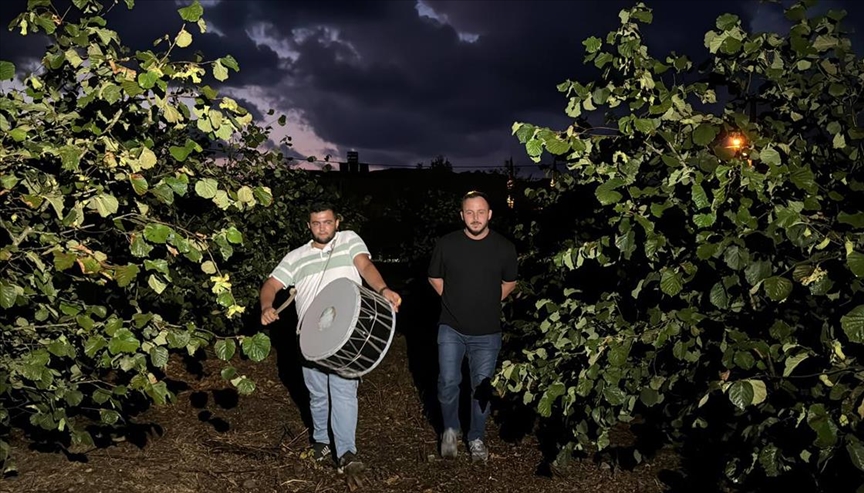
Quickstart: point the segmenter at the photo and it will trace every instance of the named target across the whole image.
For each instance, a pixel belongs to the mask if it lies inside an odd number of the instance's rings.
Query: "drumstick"
[[[290,295],[289,298],[280,306],[276,309],[276,313],[277,315],[282,311],[289,306],[294,299],[296,295],[296,290],[293,286],[289,291]]]

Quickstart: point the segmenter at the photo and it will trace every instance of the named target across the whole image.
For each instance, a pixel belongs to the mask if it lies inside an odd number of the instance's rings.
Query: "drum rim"
[[[344,336],[334,349],[330,349],[320,355],[316,355],[314,358],[309,356],[304,349],[302,344],[298,343],[303,357],[309,361],[316,362],[326,359],[340,351],[351,337],[353,330],[347,330]],[[356,296],[360,295],[359,286],[356,282],[349,278],[341,277],[332,281],[325,286],[321,291],[333,284],[340,281],[347,281]],[[360,303],[355,304],[352,316],[352,321],[358,320],[360,309]],[[303,321],[308,314],[312,306],[311,304],[302,318],[298,323],[301,329],[301,338],[302,336]]]
[[[373,291],[369,290],[372,295],[384,301],[386,305],[390,308],[391,314],[391,323],[389,329],[389,335],[386,343],[379,356],[373,364],[367,369],[360,371],[345,371],[333,370],[341,376],[345,378],[359,378],[375,369],[383,360],[389,350],[396,331],[396,313],[389,304],[389,300],[378,294]],[[356,361],[359,357],[359,353],[352,361]]]

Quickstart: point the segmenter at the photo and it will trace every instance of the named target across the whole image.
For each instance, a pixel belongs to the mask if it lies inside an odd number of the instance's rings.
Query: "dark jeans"
[[[467,354],[472,387],[471,422],[467,438],[469,442],[484,436],[486,418],[490,412],[490,402],[484,402],[483,409],[475,394],[477,387],[486,379],[491,379],[495,370],[498,354],[502,345],[501,333],[477,336],[471,336],[462,334],[446,324],[441,324],[438,330],[438,348],[440,372],[438,382],[438,397],[442,410],[444,430],[450,428],[457,430],[461,429],[459,422],[459,398],[462,375],[462,360]]]

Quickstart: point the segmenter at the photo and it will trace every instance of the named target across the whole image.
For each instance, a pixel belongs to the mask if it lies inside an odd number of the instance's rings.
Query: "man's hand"
[[[267,307],[262,310],[261,317],[261,324],[265,326],[279,319],[279,317],[275,309],[271,306],[272,307]]]
[[[386,287],[381,294],[390,302],[393,307],[395,312],[399,312],[399,307],[401,304],[402,300],[400,295],[394,291]]]

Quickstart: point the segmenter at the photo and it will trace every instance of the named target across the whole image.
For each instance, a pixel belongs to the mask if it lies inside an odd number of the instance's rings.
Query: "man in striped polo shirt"
[[[331,281],[345,277],[361,285],[363,279],[369,287],[385,297],[397,311],[401,301],[400,295],[388,288],[381,275],[371,260],[369,251],[362,239],[353,230],[338,231],[339,219],[332,204],[316,203],[311,207],[308,225],[312,235],[312,241],[289,252],[273,271],[260,290],[261,325],[268,325],[279,318],[272,305],[277,292],[290,286],[296,287],[295,303],[299,321],[319,292]],[[327,373],[305,364],[302,369],[305,383],[310,393],[310,405],[313,422],[312,453],[316,460],[324,460],[330,456],[328,425],[328,417],[334,434],[338,471],[352,474],[361,472],[364,467],[357,457],[355,438],[358,413],[357,392],[359,380],[343,378],[334,373]]]

